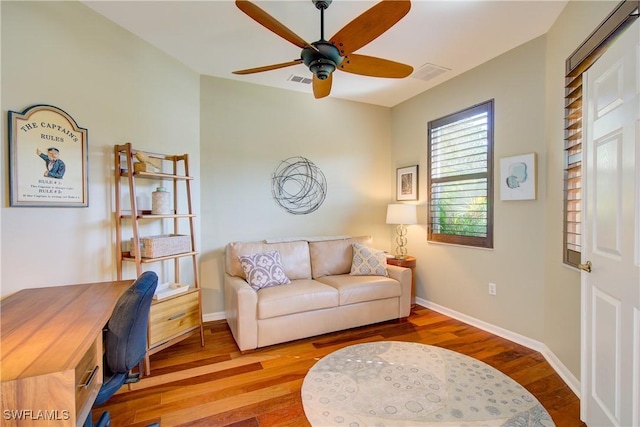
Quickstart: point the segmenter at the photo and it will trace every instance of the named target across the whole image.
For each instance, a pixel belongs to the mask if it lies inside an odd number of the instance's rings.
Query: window
[[[582,116],[582,74],[605,52],[608,45],[622,31],[638,17],[638,0],[624,0],[616,6],[614,10],[572,54],[566,61],[565,102],[565,135],[564,142],[565,158],[564,181],[564,228],[563,259],[564,263],[576,267],[581,262],[582,232]]]
[[[493,248],[493,99],[486,102],[428,123],[428,195],[429,217],[428,240],[449,243],[488,248]]]

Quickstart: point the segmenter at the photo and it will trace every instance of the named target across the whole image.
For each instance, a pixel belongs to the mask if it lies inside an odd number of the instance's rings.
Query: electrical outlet
[[[489,294],[493,296],[496,296],[497,294],[497,287],[495,283],[489,283]]]

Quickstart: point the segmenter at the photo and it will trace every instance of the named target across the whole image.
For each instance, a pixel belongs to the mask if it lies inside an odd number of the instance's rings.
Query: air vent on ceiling
[[[444,67],[428,63],[426,63],[412,74],[412,77],[420,80],[427,81],[436,77],[450,70],[449,68]]]
[[[311,78],[295,75],[291,75],[288,79],[288,81],[292,81],[297,83],[306,84],[311,84],[313,80]]]

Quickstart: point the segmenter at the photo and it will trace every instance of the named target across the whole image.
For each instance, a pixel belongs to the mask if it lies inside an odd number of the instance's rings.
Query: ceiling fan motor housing
[[[344,58],[340,54],[338,49],[333,45],[323,40],[312,43],[315,48],[309,47],[303,49],[301,55],[303,62],[318,79],[323,80],[327,79],[332,72],[341,64]]]
[[[323,10],[328,8],[332,1],[333,0],[312,0],[317,9]]]

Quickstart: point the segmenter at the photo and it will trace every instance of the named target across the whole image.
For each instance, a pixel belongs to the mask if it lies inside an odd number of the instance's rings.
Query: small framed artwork
[[[512,200],[535,200],[537,196],[536,191],[536,152],[522,155],[504,158],[500,159],[501,187],[501,200],[509,201]]]
[[[48,105],[35,105],[20,112],[9,111],[10,205],[28,207],[88,207],[87,150],[87,130],[78,126],[73,118],[61,109]]]
[[[401,201],[405,201],[418,200],[418,164],[413,166],[405,167],[397,169],[397,181],[396,200]]]

